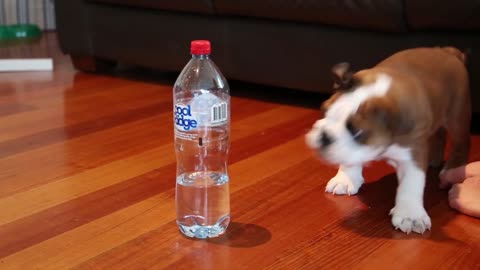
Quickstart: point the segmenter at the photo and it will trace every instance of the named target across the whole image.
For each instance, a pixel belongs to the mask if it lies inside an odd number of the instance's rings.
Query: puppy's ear
[[[354,85],[356,81],[355,82],[354,74],[355,73],[350,70],[350,64],[346,62],[342,62],[332,67],[332,75],[334,83],[333,88],[335,90],[342,91],[346,91],[351,89]]]
[[[394,136],[399,136],[404,135],[408,133],[413,130],[414,126],[414,122],[412,118],[406,111],[401,109],[397,104],[388,99],[382,98],[375,98],[370,100],[369,100],[362,104],[359,110],[363,116],[369,119],[378,125],[384,128]]]

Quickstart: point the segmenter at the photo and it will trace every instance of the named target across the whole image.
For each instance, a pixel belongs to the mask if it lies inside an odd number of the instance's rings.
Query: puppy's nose
[[[320,136],[320,142],[322,147],[325,147],[329,145],[333,142],[333,140],[329,134],[324,131],[323,131]]]

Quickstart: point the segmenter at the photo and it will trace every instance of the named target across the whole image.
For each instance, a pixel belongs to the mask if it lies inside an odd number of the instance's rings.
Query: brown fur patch
[[[361,71],[355,74],[354,73],[352,80],[356,81],[355,82],[349,90],[354,92],[356,88],[362,85],[371,84],[375,82],[376,78],[376,74],[374,74],[367,72],[363,72]],[[341,91],[337,91],[332,95],[331,95],[329,99],[323,102],[320,108],[320,110],[324,113],[329,109],[332,104],[346,92],[347,91],[339,90]]]
[[[452,152],[446,166],[447,168],[464,164],[468,155],[469,143],[470,101],[468,75],[464,64],[465,58],[464,54],[457,49],[452,47],[442,48],[421,48],[402,51],[386,59],[372,69],[364,70],[356,74],[366,80],[380,73],[386,74],[393,78],[391,86],[385,97],[366,101],[360,108],[358,112],[360,114],[370,111],[369,107],[379,107],[387,108],[387,113],[380,113],[380,119],[385,115],[385,122],[379,121],[375,113],[365,114],[370,116],[369,124],[373,135],[366,143],[383,143],[377,137],[384,137],[383,140],[395,144],[412,149],[412,155],[419,168],[426,169],[428,163],[429,141],[439,128],[447,127],[452,139]]]
[[[408,118],[394,102],[386,97],[376,97],[368,100],[361,104],[357,111],[349,120],[352,125],[362,134],[356,139],[360,143],[376,146],[383,145],[387,145],[393,143],[396,138],[411,131],[413,125],[412,120]]]
[[[470,94],[468,75],[465,65],[466,58],[464,53],[453,47],[421,48],[407,50],[399,52],[386,59],[373,68],[360,71],[352,75],[359,82],[359,86],[374,83],[379,73],[383,73],[393,78],[391,87],[385,96],[368,100],[361,104],[357,112],[349,120],[353,131],[362,130],[364,134],[355,139],[360,143],[381,146],[386,146],[394,144],[412,149],[412,155],[419,168],[426,169],[428,161],[429,141],[439,128],[447,127],[452,141],[452,151],[445,167],[450,168],[461,165],[466,163],[470,147],[469,138],[469,124],[471,119]],[[338,91],[322,104],[322,109],[324,113],[343,93]],[[442,148],[442,143],[438,143],[437,147]],[[434,155],[441,156],[440,150]],[[351,90],[356,91],[354,86]]]

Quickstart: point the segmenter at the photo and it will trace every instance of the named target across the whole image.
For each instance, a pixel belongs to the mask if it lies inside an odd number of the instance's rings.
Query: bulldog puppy
[[[324,118],[316,121],[306,136],[307,145],[316,152],[322,160],[339,166],[338,172],[327,184],[326,193],[355,195],[364,181],[362,173],[362,166],[370,161],[384,159],[396,169],[398,180],[395,205],[390,212],[392,224],[395,228],[407,233],[413,232],[422,233],[431,227],[431,220],[423,205],[423,197],[427,165],[440,166],[443,162],[447,131],[451,139],[451,151],[442,171],[467,164],[470,146],[470,131],[471,111],[469,83],[464,54],[454,47],[418,48],[398,52],[371,68],[353,73],[346,62],[333,66],[334,87],[336,91],[321,107],[324,112]]]

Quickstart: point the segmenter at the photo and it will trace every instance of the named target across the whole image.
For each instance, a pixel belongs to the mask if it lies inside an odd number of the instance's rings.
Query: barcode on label
[[[211,123],[217,123],[225,121],[228,119],[227,104],[228,103],[221,103],[217,104],[212,107],[211,116]]]

